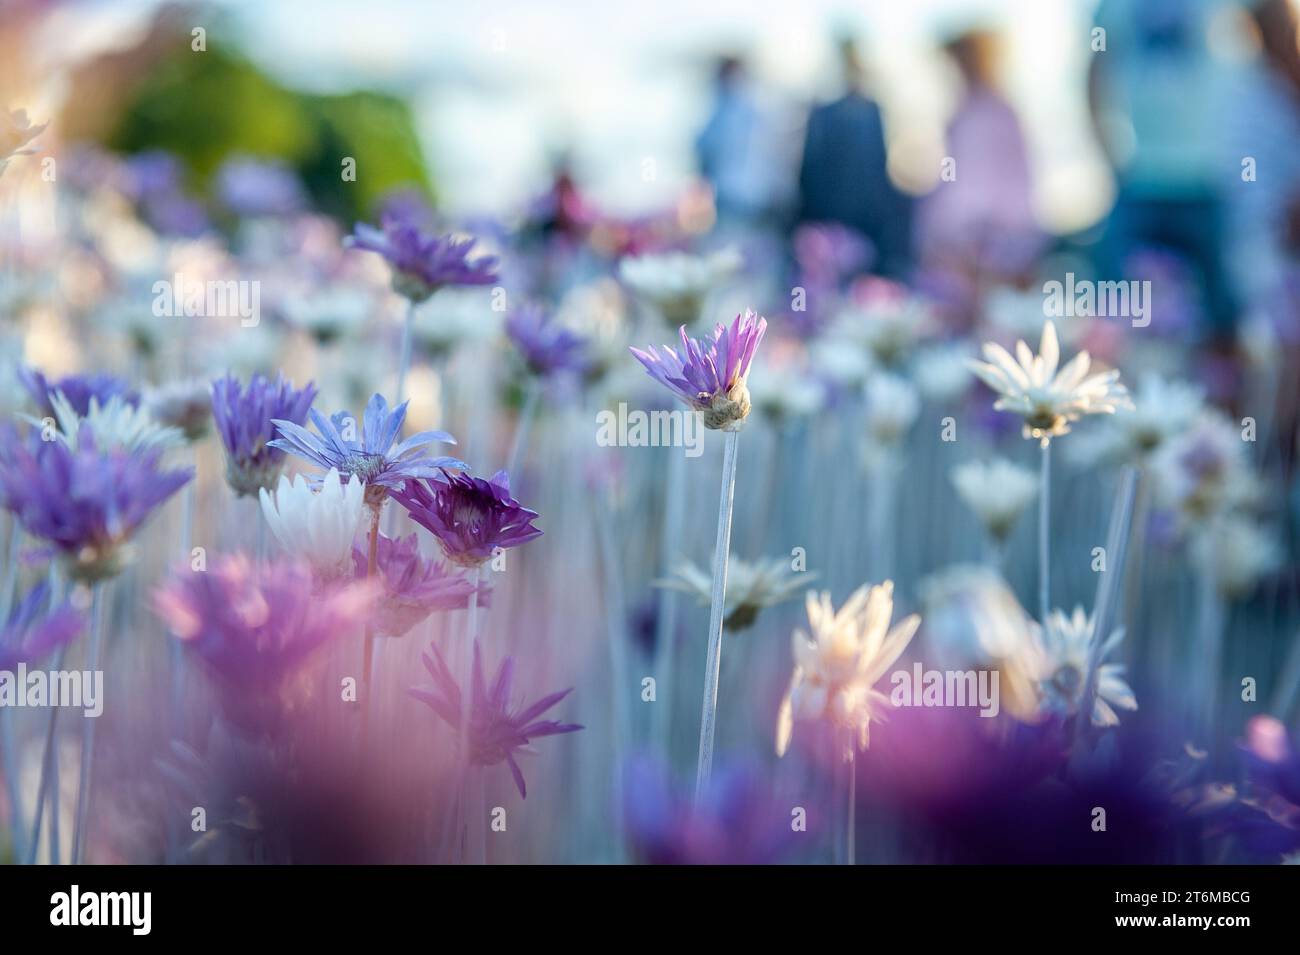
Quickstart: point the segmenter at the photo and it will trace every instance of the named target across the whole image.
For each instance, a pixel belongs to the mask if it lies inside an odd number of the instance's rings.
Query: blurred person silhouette
[[[1016,111],[998,89],[997,76],[1001,54],[998,35],[987,29],[969,29],[948,42],[943,49],[960,73],[964,89],[959,103],[945,130],[945,156],[955,161],[952,178],[944,180],[918,204],[916,230],[918,253],[926,267],[953,270],[975,283],[989,270],[1008,280],[1027,264],[1043,239],[1032,208],[1032,185],[1027,146]]]
[[[887,165],[887,147],[881,109],[865,92],[865,72],[852,38],[843,38],[837,43],[845,90],[836,100],[814,107],[808,118],[799,176],[800,218],[804,221],[836,222],[849,226],[869,238],[877,252],[877,271],[890,276],[904,276],[910,265],[910,201],[890,181]]]
[[[1101,0],[1094,21],[1104,32],[1105,49],[1093,51],[1088,78],[1088,95],[1094,130],[1116,176],[1117,196],[1097,251],[1097,265],[1104,278],[1124,279],[1134,252],[1152,247],[1175,253],[1186,261],[1195,280],[1207,324],[1202,337],[1230,349],[1235,319],[1234,306],[1223,263],[1223,168],[1218,154],[1221,132],[1215,105],[1223,84],[1223,67],[1209,48],[1210,23],[1223,0]]]
[[[708,117],[696,140],[695,149],[699,171],[712,188],[720,226],[757,224],[770,214],[776,197],[776,164],[773,159],[775,133],[771,118],[743,62],[739,57],[728,55],[720,58],[715,66],[712,106]]]

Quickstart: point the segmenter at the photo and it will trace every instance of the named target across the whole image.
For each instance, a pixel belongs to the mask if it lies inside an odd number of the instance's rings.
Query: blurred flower
[[[733,633],[744,630],[753,625],[762,610],[787,600],[816,577],[816,573],[792,571],[789,558],[777,557],[748,562],[732,555],[728,564],[724,626]],[[712,575],[690,561],[683,561],[674,569],[671,577],[656,582],[656,586],[675,590],[694,596],[701,604],[708,605],[712,595]]]
[[[1113,370],[1088,376],[1090,356],[1083,350],[1058,372],[1059,347],[1054,324],[1050,320],[1044,323],[1039,355],[1034,355],[1023,340],[1018,342],[1016,360],[997,343],[989,342],[984,345],[984,355],[990,362],[971,361],[971,369],[999,396],[994,408],[1019,414],[1024,420],[1024,437],[1046,440],[1069,432],[1069,424],[1088,414],[1113,413],[1120,408],[1133,408],[1127,392],[1119,382],[1119,371]]]
[[[103,406],[95,396],[90,398],[88,411],[84,414],[78,414],[63,393],[55,391],[50,400],[58,427],[49,438],[61,441],[75,450],[84,426],[93,437],[98,448],[104,451],[122,451],[130,453],[153,449],[164,450],[181,446],[186,442],[183,433],[177,428],[160,425],[146,408],[128,404],[119,396],[113,396]],[[38,429],[44,429],[41,421],[27,417],[28,422]]]
[[[1246,782],[1243,793],[1234,809],[1231,827],[1252,853],[1269,856],[1276,862],[1285,854],[1300,851],[1300,759],[1284,724],[1273,716],[1255,716],[1246,725],[1246,737],[1241,746],[1246,765]]]
[[[1133,396],[1134,408],[1120,411],[1071,443],[1071,454],[1076,460],[1087,462],[1124,463],[1143,464],[1168,441],[1185,431],[1197,420],[1205,407],[1202,389],[1183,382],[1168,381],[1153,373],[1143,375]]]
[[[898,372],[904,368],[919,345],[936,331],[935,320],[929,304],[916,296],[903,294],[901,290],[876,285],[869,286],[865,299],[851,306],[837,318],[831,334],[846,339],[865,349],[874,367]]]
[[[10,160],[15,156],[33,153],[34,149],[26,148],[49,124],[32,125],[24,109],[10,111],[0,107],[0,173],[2,175]]]
[[[887,373],[873,375],[867,382],[865,390],[865,408],[867,432],[871,442],[866,449],[870,457],[873,453],[888,452],[897,447],[915,422],[920,409],[920,402],[914,387],[901,377]]]
[[[1193,564],[1212,581],[1222,595],[1233,599],[1248,595],[1262,577],[1280,566],[1282,552],[1276,539],[1248,515],[1228,512],[1196,526],[1193,532],[1190,554]]]
[[[215,187],[216,195],[223,206],[238,216],[249,217],[270,217],[287,215],[302,208],[307,200],[301,183],[293,171],[282,162],[245,156],[234,156],[225,161],[216,174]]]
[[[451,235],[435,236],[425,234],[415,222],[389,215],[384,217],[379,229],[363,223],[358,223],[348,241],[353,247],[378,253],[386,259],[393,269],[392,282],[394,290],[414,303],[424,301],[441,287],[459,285],[488,285],[497,281],[497,258],[485,255],[470,259],[477,241],[474,237],[462,238]]]
[[[144,402],[155,421],[164,426],[179,429],[188,441],[195,442],[205,436],[209,428],[212,415],[212,402],[209,384],[199,379],[176,380],[148,390]]]
[[[279,713],[278,691],[318,649],[333,640],[355,632],[364,624],[370,604],[371,588],[362,581],[318,587],[308,566],[292,560],[255,564],[243,553],[224,556],[203,572],[181,570],[154,592],[154,609],[173,635],[200,659],[217,680],[228,717],[243,727],[274,719]]]
[[[890,700],[873,687],[908,646],[922,619],[915,613],[889,628],[893,611],[893,581],[872,587],[864,585],[853,593],[838,612],[833,609],[829,592],[808,592],[806,603],[811,635],[797,628],[792,641],[796,666],[788,690],[780,706],[776,737],[776,753],[783,756],[788,748],[795,720],[825,720],[836,729],[852,736],[846,747],[868,748],[870,721],[882,719]]]
[[[638,860],[651,865],[759,865],[780,863],[796,851],[800,839],[809,835],[795,831],[791,823],[791,799],[781,797],[769,780],[771,775],[754,765],[739,763],[716,767],[697,797],[674,780],[668,765],[641,757],[628,763],[623,788],[626,809],[623,815],[629,844]]]
[[[622,260],[619,266],[620,279],[637,295],[656,308],[670,325],[689,325],[699,320],[705,300],[709,293],[737,272],[742,264],[740,256],[734,249],[726,249],[706,255],[696,255],[680,252],[648,254]]]
[[[340,578],[350,569],[354,538],[364,516],[364,486],[358,478],[350,477],[344,485],[337,470],[332,467],[321,481],[318,490],[313,490],[302,475],[296,475],[292,482],[281,474],[274,497],[264,487],[258,491],[262,512],[276,539],[287,554],[308,562],[319,577],[329,580]]]
[[[121,397],[126,404],[135,405],[139,403],[139,395],[123,380],[107,373],[80,375],[70,375],[51,383],[40,371],[28,366],[23,366],[18,370],[19,377],[43,417],[55,417],[52,397],[55,392],[62,392],[74,412],[83,416],[89,412],[91,398],[96,399],[102,405],[115,396]]]
[[[797,368],[787,363],[769,363],[760,367],[759,374],[750,390],[752,406],[776,425],[795,419],[810,416],[820,409],[824,395],[824,388],[810,376],[806,369]]]
[[[816,282],[835,284],[867,267],[871,261],[874,252],[871,242],[858,231],[835,222],[814,222],[801,224],[795,231],[793,238],[793,251],[801,272]]]
[[[61,441],[43,441],[37,428],[21,437],[11,425],[0,427],[0,504],[12,512],[28,533],[51,543],[65,561],[70,576],[79,581],[93,581],[116,575],[125,561],[124,547],[141,524],[194,475],[192,469],[162,470],[160,449],[135,452],[100,451],[88,426],[83,425],[74,448]]]
[[[961,396],[969,389],[971,382],[971,373],[969,365],[969,349],[964,343],[932,345],[918,351],[913,362],[913,377],[921,394],[932,401],[941,402],[951,401]]]
[[[467,757],[469,765],[485,767],[506,761],[521,796],[526,798],[525,780],[515,757],[516,751],[522,751],[533,739],[578,731],[582,726],[537,718],[567,697],[571,688],[550,694],[527,706],[518,706],[511,701],[515,663],[514,657],[507,656],[498,669],[490,689],[486,686],[479,644],[476,639],[473,649],[472,685],[470,695]],[[429,652],[421,657],[434,682],[433,687],[415,687],[409,691],[412,696],[426,703],[450,727],[459,730],[462,723],[462,692],[435,643],[430,643]]]
[[[540,306],[527,304],[514,310],[506,321],[505,330],[513,345],[517,348],[530,372],[541,377],[563,372],[582,372],[587,364],[586,354],[587,344],[583,337],[554,321],[552,315]]]
[[[377,542],[376,580],[383,589],[375,596],[375,606],[370,618],[377,636],[400,637],[433,612],[465,608],[476,587],[470,580],[458,574],[450,572],[440,562],[424,558],[420,553],[416,534],[394,540],[381,534]],[[359,546],[352,549],[353,570],[356,578],[363,579],[367,576],[368,553]],[[491,588],[481,583],[478,587],[478,605],[488,606]]]
[[[1257,493],[1257,481],[1246,459],[1245,447],[1240,430],[1222,412],[1206,408],[1187,429],[1163,443],[1150,462],[1156,495],[1160,503],[1173,509],[1184,524],[1195,527],[1214,516],[1248,505]]]
[[[1094,621],[1079,605],[1070,616],[1058,609],[1051,611],[1040,631],[1040,643],[1043,653],[1043,664],[1040,672],[1044,706],[1048,712],[1064,717],[1078,713],[1088,677],[1090,647],[1094,638]],[[1123,677],[1125,668],[1122,664],[1102,662],[1123,640],[1124,628],[1117,628],[1108,637],[1097,653],[1096,691],[1091,716],[1092,726],[1111,727],[1120,724],[1116,709],[1135,711],[1138,707],[1133,691]]]
[[[435,358],[446,358],[462,343],[486,340],[496,335],[500,324],[500,315],[492,310],[488,293],[481,289],[466,288],[448,290],[419,306],[412,316],[412,340],[423,352]]]
[[[46,613],[42,610],[49,593],[49,583],[42,581],[13,606],[0,629],[0,671],[14,672],[19,664],[31,664],[43,658],[59,647],[72,642],[84,627],[84,618],[67,603]]]
[[[730,327],[717,325],[712,338],[692,339],[687,336],[685,325],[680,328],[682,347],[681,357],[672,347],[664,346],[662,355],[654,345],[645,351],[634,347],[630,349],[652,377],[668,388],[688,405],[703,414],[705,426],[711,429],[737,430],[750,412],[751,404],[746,380],[754,354],[766,330],[767,320],[748,310],[742,315],[738,315]]]
[[[364,287],[355,284],[335,283],[302,294],[289,297],[282,305],[284,316],[291,325],[303,329],[321,346],[329,345],[363,325],[375,309],[374,295]]]
[[[952,482],[962,500],[978,518],[989,535],[997,542],[1005,541],[1022,513],[1037,497],[1039,490],[1038,476],[1033,471],[1018,466],[1003,458],[995,458],[987,462],[969,461],[953,468],[951,474]]]
[[[393,495],[407,510],[411,518],[434,534],[448,559],[459,566],[477,567],[491,558],[497,549],[519,546],[542,535],[542,531],[531,524],[539,514],[522,506],[510,493],[508,476],[503,469],[487,480],[466,473],[452,474],[445,472],[439,479],[413,480]]]
[[[391,410],[384,396],[374,393],[365,409],[360,442],[355,438],[356,422],[348,412],[337,412],[329,420],[312,408],[310,416],[320,435],[315,435],[293,420],[273,419],[281,435],[267,445],[297,455],[324,469],[336,468],[340,474],[356,475],[366,486],[366,501],[372,508],[381,505],[390,491],[399,490],[409,479],[434,476],[443,468],[466,469],[467,465],[456,459],[444,456],[432,457],[422,453],[433,442],[456,444],[455,439],[446,432],[433,430],[418,433],[394,445],[402,429],[408,401]]]
[[[285,421],[300,423],[304,420],[317,393],[313,382],[299,391],[279,373],[273,382],[261,373],[253,375],[246,390],[234,376],[229,374],[212,383],[212,413],[226,454],[226,480],[239,496],[252,495],[272,486],[283,465],[285,455],[274,439],[277,425]]]

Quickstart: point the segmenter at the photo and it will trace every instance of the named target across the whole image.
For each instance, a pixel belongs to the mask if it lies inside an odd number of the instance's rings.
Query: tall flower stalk
[[[83,719],[83,726],[72,851],[72,863],[78,865],[84,862],[88,837],[87,828],[91,791],[91,782],[94,764],[95,729],[98,721],[94,719]],[[99,670],[103,647],[106,581],[94,584],[92,591],[90,617],[91,618],[86,667],[92,673]],[[57,799],[52,812],[59,812]]]
[[[725,432],[723,467],[713,565],[709,632],[696,777],[696,796],[704,791],[712,766],[721,660],[727,566],[729,555],[736,470],[738,433],[752,409],[747,378],[755,352],[768,326],[765,319],[748,310],[727,326],[718,323],[711,338],[689,339],[684,325],[680,327],[681,354],[671,347],[630,350],[654,379],[669,388],[677,397],[701,415],[706,428]]]

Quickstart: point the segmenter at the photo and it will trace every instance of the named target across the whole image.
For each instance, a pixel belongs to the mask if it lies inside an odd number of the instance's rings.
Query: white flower
[[[412,317],[412,341],[428,354],[440,357],[450,354],[463,342],[486,340],[496,335],[502,324],[501,314],[492,309],[492,289],[477,287],[473,288],[444,288],[417,307]]]
[[[803,369],[788,364],[764,364],[749,384],[752,406],[766,417],[777,423],[812,415],[820,409],[824,398],[824,388]]]
[[[793,571],[788,558],[777,557],[749,562],[731,556],[728,566],[724,626],[733,633],[747,628],[753,624],[762,609],[783,602],[816,577],[815,573]],[[712,596],[712,575],[688,560],[674,569],[672,578],[655,582],[657,586],[676,590],[692,595],[702,604],[709,604]]]
[[[862,386],[872,369],[871,361],[863,349],[856,343],[839,336],[824,336],[817,339],[811,347],[811,364],[825,380],[844,388],[857,388]]]
[[[1157,499],[1165,506],[1173,508],[1184,524],[1194,526],[1217,515],[1246,506],[1254,500],[1258,491],[1258,481],[1246,457],[1246,446],[1236,425],[1221,412],[1207,407],[1185,431],[1163,443],[1152,459],[1151,466]]]
[[[950,401],[963,395],[971,385],[970,357],[968,347],[964,344],[942,344],[924,348],[918,352],[913,363],[913,377],[921,393],[928,399],[939,402]]]
[[[1087,680],[1090,647],[1093,639],[1094,620],[1078,605],[1070,616],[1058,609],[1052,611],[1041,629],[1039,642],[1042,652],[1040,687],[1045,711],[1067,716],[1078,712]],[[1094,726],[1111,727],[1120,724],[1116,709],[1135,711],[1138,707],[1134,693],[1123,677],[1124,665],[1103,662],[1124,638],[1123,627],[1112,632],[1097,654],[1097,668],[1091,721]]]
[[[991,537],[998,541],[1005,540],[1022,513],[1035,499],[1040,491],[1037,473],[1002,458],[995,458],[987,462],[970,461],[957,466],[951,471],[951,480],[962,500],[977,517]]]
[[[158,425],[179,428],[189,441],[199,440],[207,431],[211,420],[211,387],[209,382],[200,379],[176,380],[148,390],[145,396],[144,404]]]
[[[1169,381],[1153,373],[1146,373],[1141,379],[1133,397],[1134,408],[1119,412],[1099,427],[1071,442],[1071,454],[1075,460],[1085,463],[1145,463],[1164,444],[1190,427],[1204,410],[1204,394],[1202,390],[1185,382]]]
[[[829,592],[809,592],[806,599],[810,634],[798,629],[792,638],[795,667],[790,686],[780,706],[776,736],[776,753],[783,756],[789,745],[795,720],[827,720],[833,727],[850,735],[859,750],[869,747],[869,722],[881,719],[890,701],[873,687],[905,650],[921,622],[915,613],[889,628],[893,612],[892,581],[871,588],[865,584],[852,594],[838,612],[833,609]]]
[[[1195,566],[1210,578],[1225,597],[1236,597],[1248,594],[1261,577],[1277,567],[1282,557],[1277,541],[1254,520],[1239,512],[1220,516],[1197,528],[1191,544],[1191,558]]]
[[[865,410],[868,435],[879,448],[890,449],[898,445],[916,420],[920,407],[920,402],[915,388],[903,378],[890,374],[876,374],[868,382],[865,389]]]
[[[1024,290],[1008,286],[999,286],[989,291],[985,297],[984,312],[993,338],[1013,340],[1029,337],[1039,332],[1048,313],[1045,309],[1046,296],[1038,289],[1032,287]],[[1076,343],[1088,327],[1088,321],[1078,320],[1065,325],[1061,338],[1067,346]]]
[[[708,255],[696,255],[680,252],[645,255],[622,259],[619,268],[620,278],[633,292],[656,308],[671,325],[692,324],[699,319],[702,306],[708,294],[737,272],[743,262],[737,250],[728,248]]]
[[[30,154],[35,150],[25,147],[45,129],[47,124],[36,126],[31,123],[25,111],[21,109],[12,112],[0,107],[0,174],[13,156]]]
[[[50,400],[57,426],[54,436],[72,449],[77,449],[82,425],[87,425],[94,437],[96,448],[101,451],[124,451],[130,453],[178,447],[185,443],[184,434],[177,428],[159,425],[147,409],[130,405],[119,396],[113,396],[105,405],[100,405],[97,398],[91,397],[86,417],[79,416],[60,390],[52,394]],[[44,427],[43,421],[24,415],[25,419],[37,427]]]
[[[282,306],[285,317],[289,323],[306,331],[320,344],[328,344],[359,328],[375,310],[375,296],[370,290],[357,285],[337,283],[307,294],[288,298]]]
[[[1119,382],[1118,369],[1088,376],[1091,359],[1086,351],[1082,351],[1058,371],[1060,352],[1054,323],[1047,321],[1043,327],[1039,355],[1034,355],[1023,339],[1017,342],[1015,359],[997,343],[987,342],[982,350],[989,363],[972,361],[972,370],[999,395],[995,408],[1019,414],[1024,420],[1024,436],[1046,440],[1069,432],[1069,423],[1089,414],[1114,413],[1117,409],[1133,407],[1126,390]]]
[[[319,490],[314,491],[302,475],[295,476],[292,482],[282,474],[274,498],[263,488],[259,493],[262,511],[275,537],[286,552],[306,559],[320,576],[331,579],[347,575],[351,570],[353,541],[364,516],[364,485],[355,475],[350,476],[346,485],[342,484],[337,469],[332,469],[323,477]]]
[[[851,307],[837,317],[833,330],[837,336],[850,339],[865,349],[875,368],[898,370],[902,369],[918,345],[934,333],[936,325],[932,310],[926,302],[916,297],[887,297],[878,301]]]

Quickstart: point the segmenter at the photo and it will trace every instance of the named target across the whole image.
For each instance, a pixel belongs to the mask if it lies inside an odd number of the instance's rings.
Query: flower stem
[[[472,589],[468,599],[466,626],[466,635],[461,685],[461,720],[459,729],[461,766],[459,792],[460,800],[460,813],[466,826],[484,826],[486,822],[485,818],[470,819],[469,787],[472,770],[470,747],[471,743],[470,726],[472,717],[473,671],[474,648],[478,637],[478,591],[482,566],[477,566],[468,574]],[[477,836],[470,836],[470,831],[465,835],[472,839]],[[458,834],[463,827],[458,827]]]
[[[711,773],[716,723],[718,688],[721,660],[726,581],[729,555],[736,470],[738,432],[728,431],[725,435],[723,470],[713,568],[710,622],[696,779],[695,798],[699,800]]]
[[[541,386],[539,380],[531,379],[527,386],[523,405],[519,414],[506,469],[509,475],[514,476],[522,453],[527,441],[540,399]]]
[[[402,329],[402,333],[399,349],[399,364],[394,405],[400,404],[405,399],[406,385],[412,358],[412,327],[415,308],[415,304],[408,299]]]
[[[1050,439],[1044,438],[1041,443],[1041,456],[1039,510],[1039,570],[1038,589],[1040,621],[1045,621],[1050,611],[1050,498],[1051,445]]]
[[[92,780],[96,719],[84,719],[82,745],[77,794],[77,810],[73,838],[72,860],[75,865],[84,863],[88,839],[87,827]],[[86,667],[92,674],[100,668],[104,631],[104,583],[96,583],[92,591],[91,624]],[[59,807],[55,804],[53,811],[58,813]]]
[[[380,517],[382,505],[370,505],[370,523],[368,535],[367,569],[366,575],[368,582],[375,577],[377,569],[377,557]],[[374,631],[371,625],[367,624],[364,638],[363,675],[367,688],[368,699],[374,650]]]
[[[13,854],[16,859],[24,857],[22,834],[23,830],[24,811],[22,805],[18,761],[16,729],[14,725],[18,712],[8,706],[0,710],[0,753],[3,757],[3,768],[7,785],[11,821],[10,830],[13,842]]]
[[[847,764],[847,792],[846,823],[846,864],[853,867],[856,863],[856,740],[850,740],[849,754]]]
[[[666,756],[670,747],[675,669],[677,592],[674,588],[660,588],[656,625],[654,674],[657,685],[657,700],[653,715],[654,738]],[[684,510],[685,453],[672,453],[669,458],[664,516],[664,524],[661,546],[664,578],[671,574],[671,566],[681,542]]]

